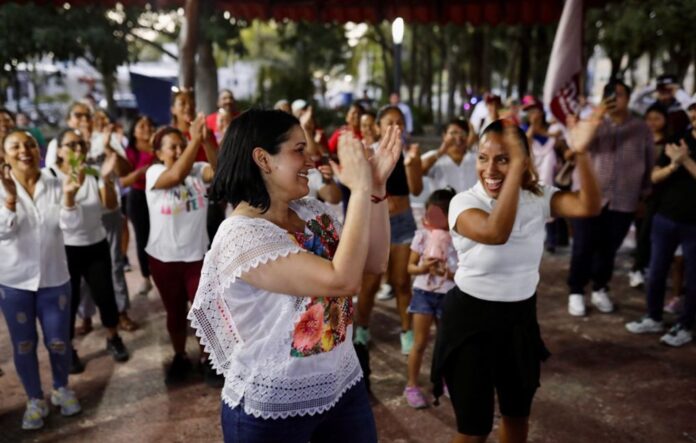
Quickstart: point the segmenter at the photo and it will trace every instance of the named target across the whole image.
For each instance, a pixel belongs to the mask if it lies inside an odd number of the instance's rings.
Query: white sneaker
[[[586,315],[586,310],[584,302],[584,298],[583,294],[570,294],[568,302],[568,311],[570,315],[575,316],[581,317]]]
[[[629,272],[628,276],[629,278],[629,286],[632,288],[637,288],[642,285],[644,284],[644,277],[642,272],[638,270],[639,271],[633,271]]]
[[[680,324],[677,324],[671,328],[669,332],[661,337],[660,342],[674,347],[679,347],[683,345],[692,341],[693,337],[692,332],[687,330]]]
[[[23,430],[34,430],[42,428],[44,425],[43,419],[47,417],[49,413],[49,410],[46,401],[43,399],[29,399],[26,409],[23,416],[22,427]]]
[[[376,295],[376,299],[379,300],[389,300],[395,297],[393,293],[392,288],[389,284],[385,283],[380,286],[380,287]]]
[[[60,407],[62,416],[72,416],[81,412],[81,406],[73,391],[65,387],[61,387],[53,390],[51,396],[51,403],[55,406]]]
[[[625,328],[630,332],[635,334],[654,333],[661,332],[664,330],[664,326],[662,322],[654,320],[648,316],[643,316],[640,320],[631,322],[625,324]]]
[[[614,310],[614,306],[608,295],[607,291],[604,289],[597,291],[593,291],[591,295],[591,302],[600,312],[605,313],[609,313]]]

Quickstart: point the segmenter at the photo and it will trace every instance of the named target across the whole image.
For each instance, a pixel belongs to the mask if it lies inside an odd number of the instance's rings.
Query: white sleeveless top
[[[244,272],[278,258],[301,252],[314,253],[328,259],[333,258],[342,226],[324,204],[314,199],[303,199],[292,202],[290,206],[306,223],[305,232],[291,234],[269,221],[233,215],[222,223],[205,258],[198,291],[188,318],[210,357],[213,367],[226,378],[221,398],[229,407],[235,408],[243,400],[244,413],[267,419],[320,413],[330,409],[346,391],[361,379],[362,373],[352,343],[353,305],[350,297],[300,297],[261,290],[246,283],[239,278]]]

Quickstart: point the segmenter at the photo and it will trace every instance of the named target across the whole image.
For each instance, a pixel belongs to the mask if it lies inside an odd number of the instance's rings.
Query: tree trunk
[[[198,62],[196,65],[196,75],[195,79],[196,89],[196,102],[198,111],[207,114],[214,112],[217,106],[218,84],[217,68],[215,60],[213,56],[213,46],[211,41],[206,38],[201,38],[198,47]]]
[[[411,27],[410,56],[410,65],[407,88],[408,94],[408,103],[412,108],[414,105],[414,91],[417,73],[418,55],[417,46],[418,42],[417,38],[419,25],[415,24]]]
[[[109,72],[105,72],[101,72],[104,89],[105,97],[107,104],[107,111],[110,116],[115,117],[117,114],[117,109],[114,97],[116,78],[113,71]]]
[[[182,88],[192,89],[195,85],[195,57],[198,44],[199,21],[200,17],[199,0],[186,0],[185,5],[185,20],[181,29],[179,77],[179,86]]]
[[[520,33],[520,39],[517,47],[519,50],[519,68],[517,85],[519,97],[523,97],[529,90],[529,76],[531,64],[531,53],[530,49],[531,45],[531,32],[530,28],[526,26],[522,26]]]

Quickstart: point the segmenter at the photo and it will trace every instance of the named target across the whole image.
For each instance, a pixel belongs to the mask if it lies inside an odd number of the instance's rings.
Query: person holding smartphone
[[[605,86],[603,104],[607,111],[588,149],[602,193],[602,212],[594,217],[571,220],[574,236],[569,276],[567,281],[570,290],[568,309],[571,316],[585,316],[584,290],[588,283],[592,282],[591,302],[599,312],[610,313],[615,309],[609,294],[609,284],[613,273],[615,256],[629,229],[640,201],[651,190],[650,174],[655,160],[653,136],[643,119],[630,115],[628,105],[631,89],[622,80],[612,80]],[[573,189],[579,189],[576,169]]]

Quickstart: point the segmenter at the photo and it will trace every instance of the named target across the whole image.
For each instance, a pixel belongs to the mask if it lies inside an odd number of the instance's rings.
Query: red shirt
[[[328,147],[329,151],[333,154],[337,153],[337,147],[339,138],[342,133],[346,131],[353,131],[354,136],[358,139],[362,141],[362,137],[360,131],[356,131],[346,125],[345,125],[335,130],[328,142]]]
[[[199,148],[195,161],[198,162],[208,162],[207,156],[204,149],[202,145]],[[218,143],[213,133],[209,133],[209,139],[216,151],[219,147]],[[189,130],[183,133],[187,140],[191,141],[191,136]]]
[[[206,124],[209,129],[214,133],[218,133],[217,122],[218,112],[216,111],[206,117]],[[240,113],[233,110],[232,115],[232,119],[236,118]]]

